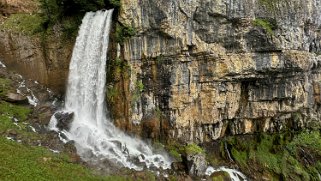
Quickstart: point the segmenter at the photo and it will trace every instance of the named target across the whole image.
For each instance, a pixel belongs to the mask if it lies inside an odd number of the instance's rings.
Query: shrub
[[[115,34],[116,40],[118,43],[123,44],[124,41],[133,36],[136,34],[136,30],[132,27],[122,25],[118,24],[116,26],[116,30]]]
[[[81,20],[85,13],[91,11],[96,11],[101,9],[110,8],[106,5],[111,5],[114,7],[120,7],[120,0],[109,0],[111,1],[103,0],[39,0],[42,13],[43,23],[43,28],[47,29],[53,26],[58,23],[62,23],[62,27],[65,34],[66,32],[66,36],[72,36],[76,35],[78,28],[81,23]]]

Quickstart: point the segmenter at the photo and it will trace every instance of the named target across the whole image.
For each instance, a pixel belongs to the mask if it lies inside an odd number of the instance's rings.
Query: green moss
[[[256,18],[258,19],[253,20],[252,24],[255,26],[259,27],[265,30],[269,35],[273,35],[274,33],[273,31],[276,27],[276,23],[272,23],[272,22],[266,19]]]
[[[21,144],[8,140],[0,136],[0,178],[4,180],[129,180],[124,177],[118,176],[109,176],[105,177],[94,175],[91,171],[80,165],[71,163],[70,159],[67,155],[63,154],[55,154],[41,147],[34,147]]]
[[[197,145],[193,143],[191,144],[189,144],[184,147],[184,150],[186,154],[190,155],[202,153],[206,153],[205,152],[202,148]]]
[[[182,161],[181,154],[175,149],[173,149],[169,151],[170,157],[171,155],[174,159],[175,158],[176,161]]]
[[[231,152],[236,162],[243,166],[246,166],[246,164],[248,160],[248,156],[246,152],[239,151],[234,148],[233,148]]]
[[[0,29],[14,31],[12,32],[22,33],[28,35],[32,35],[42,31],[42,26],[43,20],[39,14],[31,14],[33,15],[27,14],[13,14],[6,19],[0,28]]]

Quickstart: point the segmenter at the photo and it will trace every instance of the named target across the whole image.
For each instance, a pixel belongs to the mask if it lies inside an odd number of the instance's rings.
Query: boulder
[[[189,175],[194,176],[204,176],[206,170],[208,166],[206,159],[204,154],[200,153],[196,154],[189,154],[185,156],[183,156],[183,161],[185,162],[187,169]]]
[[[54,115],[57,120],[57,127],[61,130],[66,129],[64,130],[68,130],[70,129],[70,125],[73,119],[74,113],[64,112],[58,112]]]
[[[28,100],[26,96],[22,96],[22,95],[16,93],[12,93],[10,92],[9,94],[8,92],[4,98],[5,101],[13,103],[24,104],[28,104]]]

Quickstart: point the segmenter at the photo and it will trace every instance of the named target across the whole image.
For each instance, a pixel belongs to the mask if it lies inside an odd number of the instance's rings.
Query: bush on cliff
[[[86,12],[92,11],[96,11],[102,9],[108,9],[114,7],[120,7],[120,0],[39,0],[42,13],[43,17],[43,25],[45,29],[53,26],[58,23],[61,23],[63,31],[71,35],[78,30],[78,27],[81,23],[82,18]]]

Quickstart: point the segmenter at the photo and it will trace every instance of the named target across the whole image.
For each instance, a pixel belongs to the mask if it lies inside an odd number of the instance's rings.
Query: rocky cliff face
[[[39,81],[41,83],[49,87],[53,90],[58,93],[63,93],[65,90],[66,79],[68,74],[70,57],[71,57],[72,48],[72,44],[63,44],[59,41],[57,41],[57,37],[51,37],[47,40],[41,40],[41,38],[37,36],[33,36],[25,35],[21,33],[17,33],[8,31],[0,31],[0,59],[6,64],[9,69],[16,71],[28,78]]]
[[[132,123],[142,125],[154,129],[154,133],[145,133],[150,137],[164,132],[167,136],[185,141],[203,142],[219,138],[225,135],[252,133],[260,131],[271,132],[317,126],[320,122],[321,55],[321,2],[317,0],[295,0],[291,1],[277,0],[268,1],[264,0],[159,0],[133,0],[123,1],[119,18],[120,23],[136,28],[137,34],[122,45],[123,59],[129,63],[131,72],[129,89],[132,93],[132,98],[129,104]],[[135,95],[142,82],[143,86],[139,98]]]
[[[66,78],[68,74],[69,64],[73,46],[73,37],[70,37],[70,40],[62,40],[62,33],[58,26],[52,28],[52,31],[44,32],[44,30],[40,30],[42,20],[39,14],[38,0],[27,0],[23,1],[13,0],[0,0],[0,60],[6,64],[8,68],[17,72],[28,78],[39,81],[41,83],[49,87],[57,93],[63,93],[65,90]]]

